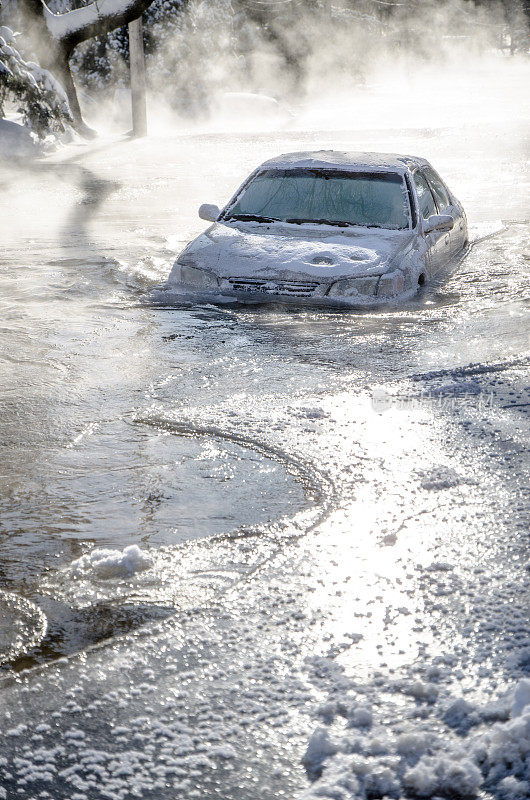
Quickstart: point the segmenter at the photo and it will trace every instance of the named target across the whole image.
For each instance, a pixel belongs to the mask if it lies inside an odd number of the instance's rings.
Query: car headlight
[[[329,289],[328,296],[346,297],[363,296],[374,296],[376,291],[377,284],[379,280],[379,276],[373,276],[371,277],[365,277],[344,279],[336,281]]]
[[[210,271],[194,266],[195,262],[189,255],[179,257],[174,267],[179,269],[181,282],[198,288],[207,289],[217,289],[219,286],[219,282],[216,276]]]
[[[377,290],[377,297],[391,297],[400,294],[404,288],[404,274],[399,270],[394,270],[394,272],[386,274],[382,276]]]

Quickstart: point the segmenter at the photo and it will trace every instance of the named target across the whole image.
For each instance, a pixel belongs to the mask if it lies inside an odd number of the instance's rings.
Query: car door
[[[441,269],[448,259],[450,254],[450,238],[448,232],[438,231],[434,231],[427,234],[423,234],[427,247],[427,269],[432,276]],[[420,227],[431,216],[437,214],[438,210],[433,193],[426,178],[420,169],[416,169],[412,175],[416,196],[418,211],[420,219]]]
[[[440,177],[433,168],[429,166],[425,166],[422,171],[428,182],[437,204],[439,214],[450,214],[454,220],[454,224],[453,228],[449,233],[450,256],[458,253],[465,245],[467,238],[467,225],[462,207],[457,203]]]

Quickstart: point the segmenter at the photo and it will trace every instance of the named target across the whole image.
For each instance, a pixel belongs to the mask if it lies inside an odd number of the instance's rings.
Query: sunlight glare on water
[[[525,200],[519,189],[524,156],[524,107],[515,112],[510,102],[524,84],[527,67],[504,64],[498,75],[488,67],[486,92],[499,103],[474,116],[475,98],[458,128],[451,123],[462,103],[417,106],[409,100],[382,122],[375,112],[389,85],[371,86],[355,93],[356,124],[313,104],[289,129],[268,133],[197,133],[186,135],[166,129],[145,140],[127,141],[108,134],[91,147],[73,145],[43,162],[1,176],[5,211],[0,221],[3,250],[0,260],[1,305],[2,415],[1,551],[5,586],[46,607],[52,626],[65,627],[77,602],[82,605],[94,587],[68,585],[70,564],[96,546],[122,551],[127,545],[140,545],[156,563],[177,558],[172,548],[213,535],[224,535],[290,518],[310,507],[316,490],[288,460],[291,455],[322,472],[334,487],[335,525],[366,551],[359,564],[359,548],[351,556],[368,589],[375,570],[389,573],[388,604],[398,607],[403,590],[394,582],[395,551],[370,542],[375,522],[369,503],[354,499],[354,486],[343,480],[343,430],[351,456],[384,451],[388,463],[408,452],[407,480],[412,482],[427,447],[424,432],[438,413],[427,410],[417,427],[402,423],[404,411],[375,415],[369,400],[374,387],[428,373],[490,362],[515,363],[527,351],[528,247]],[[200,202],[223,203],[257,163],[281,152],[317,148],[410,152],[430,159],[465,205],[472,231],[504,230],[475,247],[456,273],[436,282],[402,307],[363,313],[316,312],[309,309],[165,306],[163,286],[177,251],[206,226],[196,215]],[[93,595],[108,602],[141,590],[108,582]],[[167,420],[197,427],[194,436],[168,432]],[[173,571],[161,568],[137,580],[164,582]],[[508,72],[512,80],[511,99],[496,95]],[[380,500],[390,513],[403,486]],[[158,597],[167,605],[178,605],[178,597],[164,588]],[[218,567],[213,543],[205,573]],[[398,513],[378,541],[402,523]],[[513,383],[518,397],[526,390],[521,375]],[[255,442],[274,445],[270,451],[253,447]],[[419,558],[424,544],[410,543]],[[58,630],[54,654],[62,652]],[[212,426],[229,437],[211,435]]]

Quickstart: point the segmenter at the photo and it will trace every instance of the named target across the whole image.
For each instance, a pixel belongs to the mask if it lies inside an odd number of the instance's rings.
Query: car
[[[427,160],[418,157],[390,154],[321,151],[290,153],[268,160],[255,169],[222,210],[211,204],[201,205],[198,216],[213,224],[186,247],[177,258],[170,273],[169,287],[183,293],[248,302],[282,302],[352,307],[374,305],[411,297],[425,283],[463,257],[469,242],[465,210]]]
[[[261,94],[246,92],[223,92],[212,98],[210,106],[210,121],[213,126],[222,130],[231,130],[235,128],[239,131],[244,130],[276,130],[284,128],[293,120],[295,115],[284,102],[279,102],[276,98]]]

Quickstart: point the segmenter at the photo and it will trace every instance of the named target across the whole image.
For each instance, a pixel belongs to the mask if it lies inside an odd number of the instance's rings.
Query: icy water
[[[3,658],[6,772],[1,784],[15,796],[89,797],[290,797],[316,779],[337,750],[321,742],[300,764],[312,730],[322,723],[352,752],[341,719],[358,728],[425,719],[433,737],[442,724],[435,700],[464,690],[475,704],[498,697],[528,672],[527,563],[528,420],[530,404],[528,299],[530,295],[524,121],[446,127],[244,134],[163,135],[136,142],[109,138],[53,156],[41,164],[1,168],[0,353],[2,375],[0,427],[0,654]],[[371,312],[336,313],[278,307],[173,306],[162,288],[177,250],[204,227],[195,212],[201,202],[223,202],[257,162],[283,151],[324,148],[409,152],[429,158],[465,205],[476,244],[460,267],[404,306]],[[65,766],[83,752],[111,752],[97,781],[96,756],[70,774]],[[351,698],[356,691],[379,707],[369,725]],[[341,693],[350,697],[350,712],[334,702]],[[329,785],[343,785],[338,761]],[[87,646],[106,640],[109,645],[86,653]],[[44,663],[27,678],[19,670]]]

